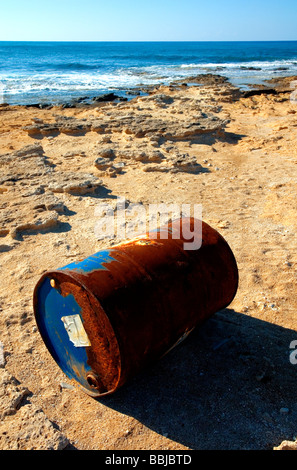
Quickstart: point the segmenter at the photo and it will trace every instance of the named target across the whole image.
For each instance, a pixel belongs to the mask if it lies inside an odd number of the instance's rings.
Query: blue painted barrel
[[[34,292],[34,312],[39,331],[47,348],[58,365],[70,379],[76,381],[85,392],[92,396],[101,396],[113,393],[141,370],[165,354],[188,335],[192,330],[216,312],[229,305],[236,293],[238,286],[238,271],[234,254],[226,241],[216,230],[200,220],[199,234],[195,234],[197,223],[194,219],[187,219],[191,232],[200,237],[199,249],[185,249],[186,238],[182,229],[186,219],[180,219],[169,224],[168,238],[162,237],[162,228],[96,253],[85,259],[74,262],[56,270],[46,272],[37,283]],[[174,238],[177,228],[180,236]]]

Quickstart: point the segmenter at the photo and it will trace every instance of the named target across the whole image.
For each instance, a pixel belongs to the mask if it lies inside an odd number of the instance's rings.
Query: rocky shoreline
[[[81,99],[60,105],[0,106],[0,265],[1,271],[0,316],[0,449],[106,449],[110,450],[255,449],[278,449],[282,441],[295,441],[297,411],[294,393],[296,370],[289,360],[290,342],[296,339],[296,288],[297,263],[295,237],[297,216],[296,199],[296,165],[297,107],[292,84],[297,77],[278,78],[247,90],[240,90],[223,77],[216,75],[205,75],[170,84],[138,90],[139,96],[129,95],[124,99],[115,94]],[[233,249],[240,269],[240,288],[233,302],[162,361],[143,373],[114,397],[98,401],[86,396],[66,378],[49,355],[36,328],[32,306],[32,291],[42,273],[87,256],[120,240],[96,238],[94,228],[98,219],[97,204],[114,204],[118,197],[125,197],[127,204],[174,203],[202,203],[204,220],[222,233]],[[282,445],[296,448],[296,442]]]
[[[216,74],[208,73],[199,75],[186,77],[180,80],[176,80],[167,85],[161,83],[158,85],[140,85],[133,88],[117,90],[93,96],[81,96],[60,102],[46,102],[26,103],[12,106],[23,106],[27,108],[50,109],[57,107],[64,109],[71,108],[96,107],[100,103],[116,102],[116,103],[129,101],[140,96],[147,96],[156,92],[159,87],[182,87],[194,85],[199,86],[230,85],[230,81],[227,77]],[[249,97],[255,94],[270,93],[277,93],[286,92],[284,86],[294,79],[294,77],[287,77],[281,78],[278,77],[266,80],[267,84],[247,84],[242,87],[232,86],[236,92],[237,96]],[[10,106],[10,104],[5,102],[0,105],[2,107]],[[269,88],[269,83],[276,85],[276,88]],[[246,67],[247,70],[255,70],[255,67]],[[282,85],[282,90],[279,89]]]

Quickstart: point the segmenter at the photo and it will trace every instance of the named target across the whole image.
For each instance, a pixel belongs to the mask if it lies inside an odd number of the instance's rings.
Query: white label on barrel
[[[80,315],[76,314],[77,315],[71,315],[62,317],[61,320],[63,321],[64,325],[69,337],[70,341],[77,347],[82,347],[91,346],[90,342],[81,320]]]

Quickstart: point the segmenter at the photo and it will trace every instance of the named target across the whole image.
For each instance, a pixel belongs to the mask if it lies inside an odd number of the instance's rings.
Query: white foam
[[[193,63],[177,65],[154,65],[143,67],[120,68],[115,71],[102,73],[95,71],[84,72],[80,71],[54,72],[45,72],[38,74],[21,73],[17,71],[8,73],[0,72],[0,80],[3,98],[16,96],[19,101],[26,96],[47,98],[50,100],[56,96],[69,96],[81,93],[94,93],[114,89],[125,89],[143,85],[153,85],[162,82],[169,82],[176,79],[185,79],[193,74],[218,73],[236,81],[249,80],[262,80],[277,73],[297,74],[297,62],[293,60],[277,60],[273,61],[258,61],[234,63],[230,62],[220,63]],[[289,68],[283,71],[276,69]]]

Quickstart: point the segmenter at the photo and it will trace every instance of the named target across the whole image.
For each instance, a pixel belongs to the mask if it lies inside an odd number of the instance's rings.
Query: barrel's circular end
[[[73,278],[70,272],[55,271],[46,273],[41,277],[34,290],[34,310],[36,322],[44,343],[54,359],[63,371],[70,379],[74,379],[84,391],[91,396],[96,397],[112,393],[118,386],[121,370],[121,362],[118,344],[112,327],[98,300],[94,298],[78,280]]]

